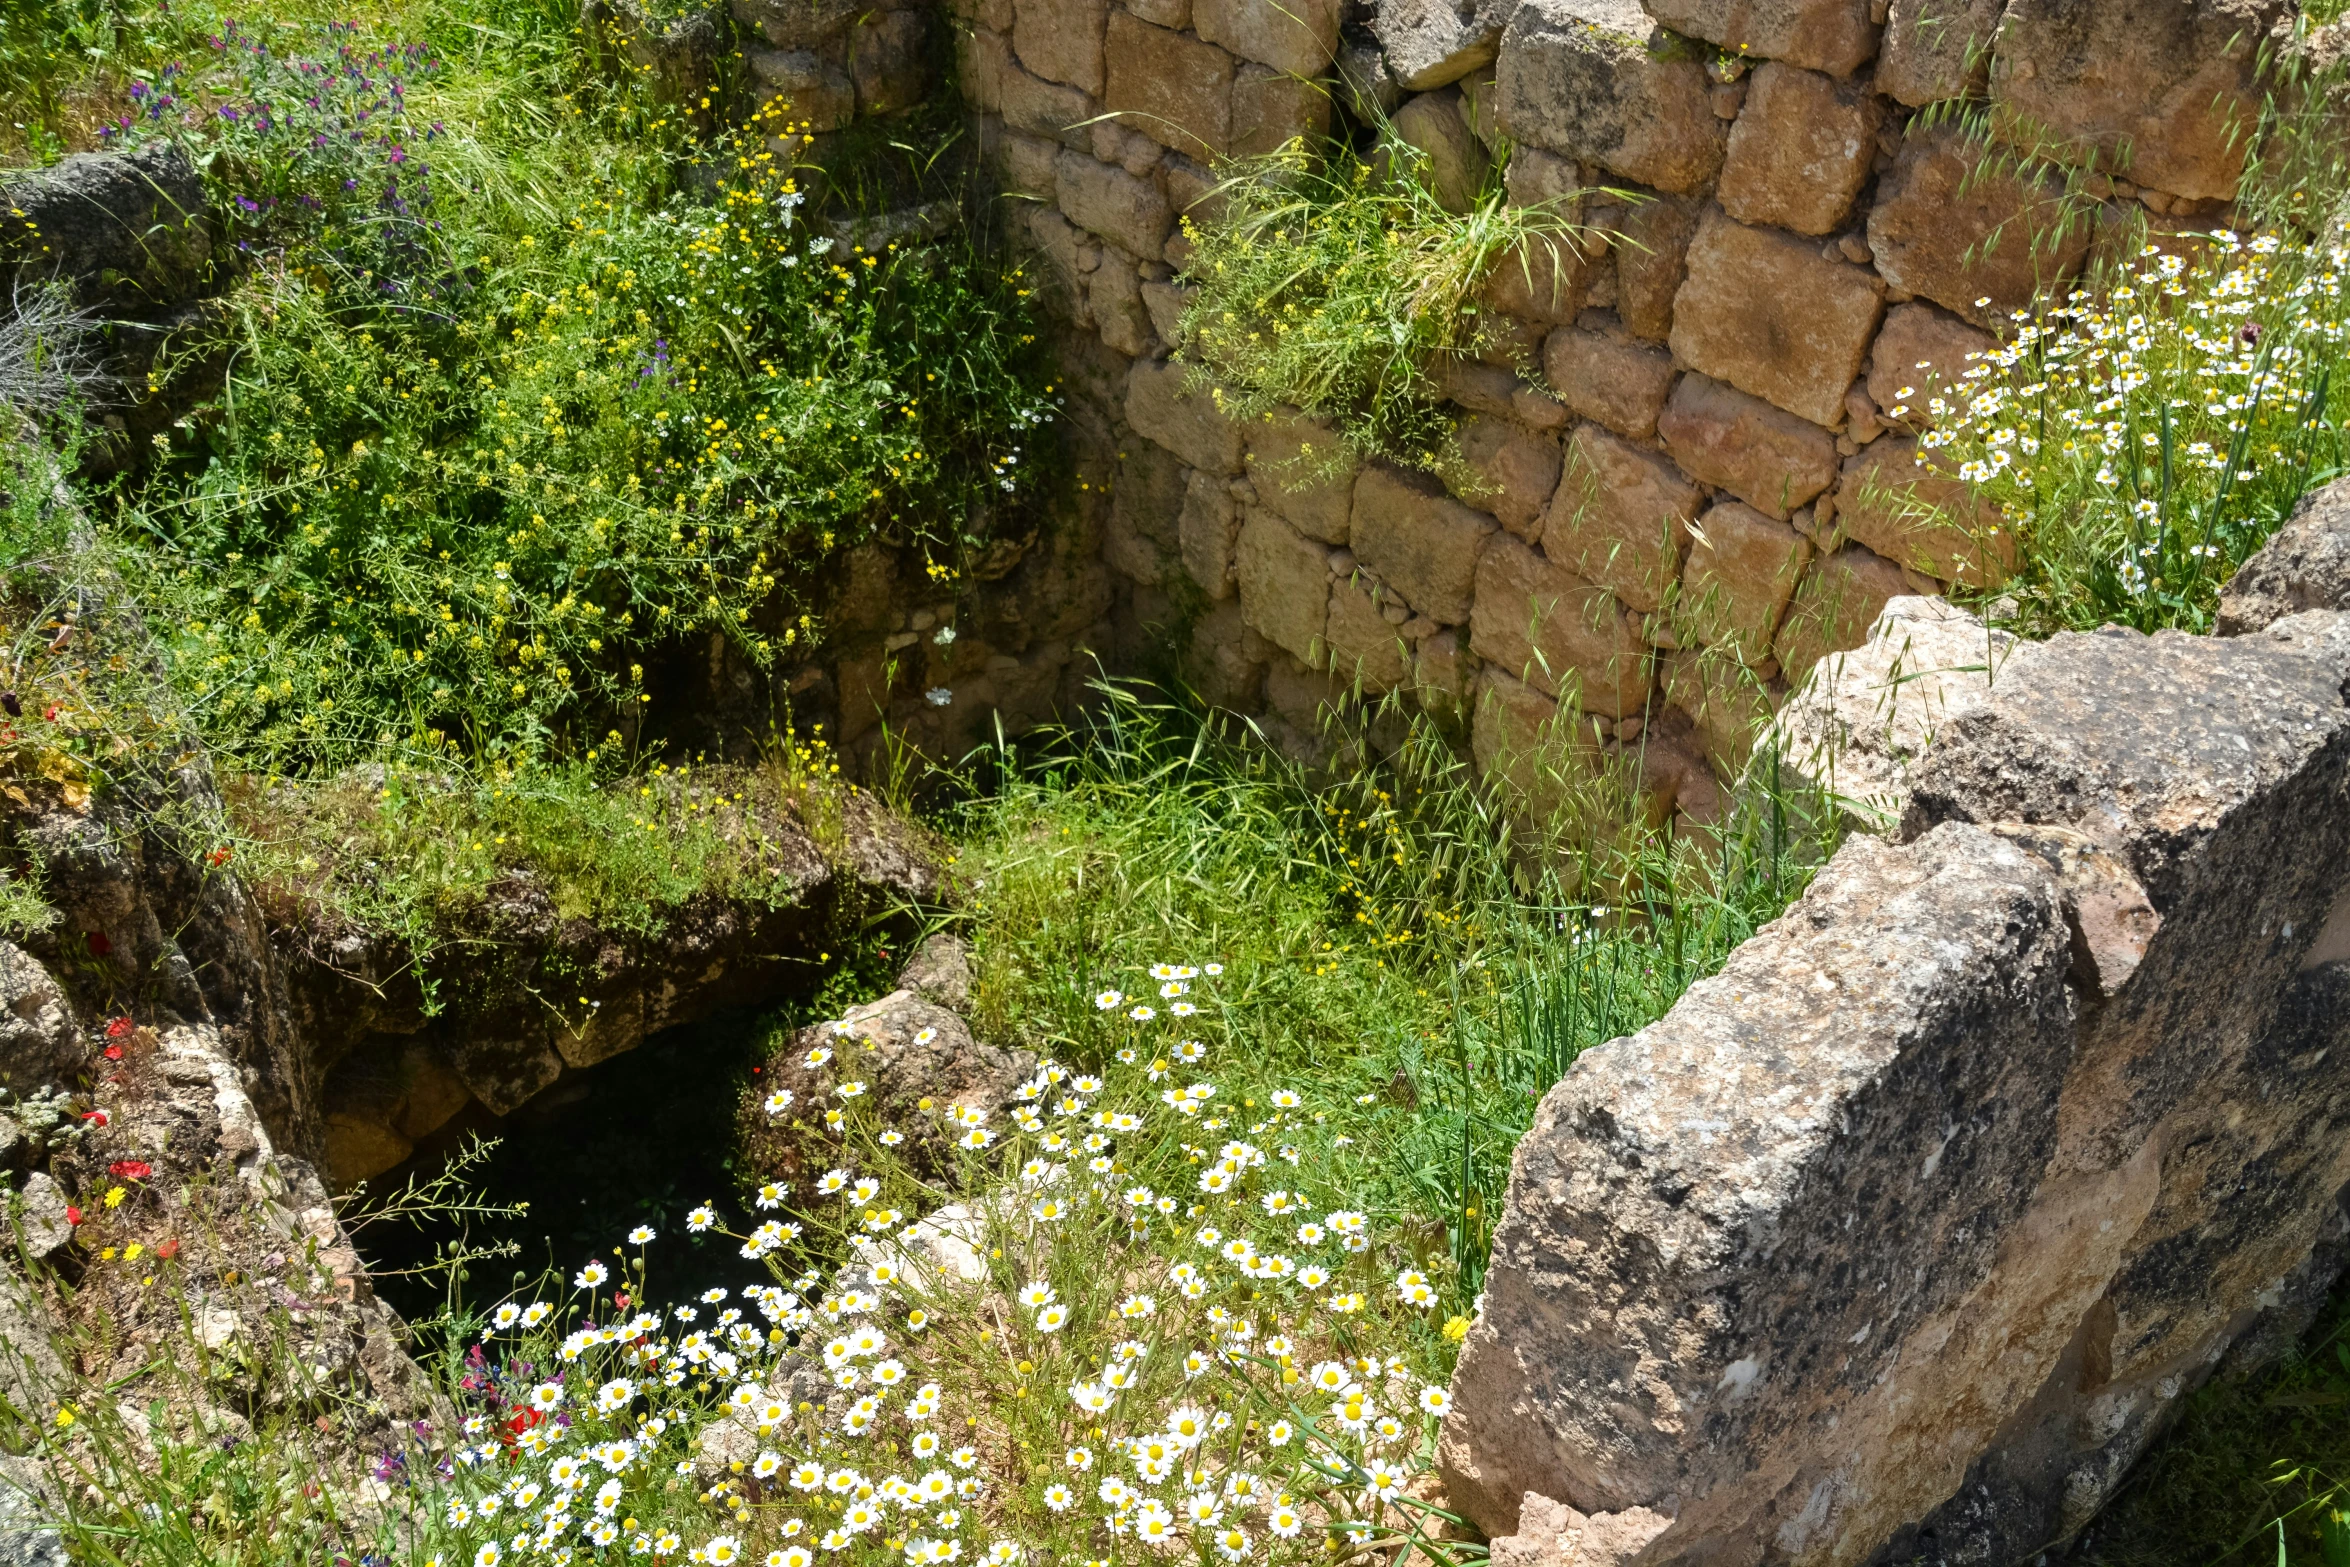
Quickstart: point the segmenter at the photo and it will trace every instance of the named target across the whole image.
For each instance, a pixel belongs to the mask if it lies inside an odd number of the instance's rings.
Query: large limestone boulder
[[[2311,609],[2350,610],[2350,480],[2339,480],[2304,497],[2278,533],[2241,565],[2220,596],[2216,628],[2221,636],[2235,636],[2261,630],[2281,619]]]
[[[1493,1537],[1497,1560],[1853,1564],[1874,1560],[2016,1561],[2080,1529],[2185,1396],[2226,1357],[2251,1358],[2304,1326],[2350,1250],[2339,1194],[2350,1172],[2350,788],[2350,616],[2309,612],[2235,641],[2114,631],[2056,637],[1949,728],[1915,772],[1900,840],[1851,838],[1799,901],[1649,1029],[1586,1052],[1547,1097],[1517,1153],[1480,1319],[1464,1345],[1440,1452],[1452,1503]]]

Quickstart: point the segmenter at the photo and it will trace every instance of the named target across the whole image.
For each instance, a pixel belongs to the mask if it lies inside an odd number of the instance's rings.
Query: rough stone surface
[[[1723,779],[1735,780],[1745,769],[1758,738],[1774,713],[1770,688],[1755,671],[1719,651],[1686,648],[1663,656],[1660,681],[1667,702],[1691,720],[1693,737],[1712,769]]]
[[[1397,140],[1416,150],[1420,157],[1418,176],[1445,210],[1458,214],[1471,210],[1488,172],[1485,151],[1470,131],[1456,90],[1446,89],[1413,97],[1391,119]]]
[[[1325,72],[1335,56],[1339,24],[1339,0],[1286,0],[1270,5],[1261,0],[1193,0],[1192,23],[1201,38],[1243,58],[1264,64],[1284,73],[1310,78]]]
[[[1195,470],[1188,478],[1178,520],[1178,548],[1185,572],[1212,603],[1229,597],[1238,586],[1236,565],[1239,507],[1225,482]]]
[[[44,1087],[69,1085],[88,1055],[65,996],[43,965],[10,941],[0,940],[0,1086],[20,1096]]]
[[[2221,593],[2216,627],[2221,636],[2237,636],[2259,631],[2288,616],[2312,609],[2350,610],[2350,480],[2338,480],[2305,496],[2278,532],[2241,565]]]
[[[1572,322],[1580,314],[1592,272],[1604,252],[1604,244],[1574,234],[1535,235],[1495,262],[1487,284],[1487,301],[1505,314],[1532,321],[1556,323]],[[1529,150],[1512,159],[1512,178],[1529,155],[1542,156]]]
[[[1927,472],[1919,462],[1916,442],[1904,436],[1878,439],[1845,462],[1836,498],[1835,525],[1847,536],[1894,563],[1942,583],[1994,588],[2007,579],[2016,566],[2016,541],[1997,508],[1981,501],[1971,487],[1945,475]]]
[[[1578,578],[1516,539],[1501,538],[1488,545],[1479,562],[1470,646],[1479,657],[1546,696],[1568,700],[1583,711],[1613,718],[1640,710],[1651,686],[1648,652],[1627,615],[1610,595]]]
[[[1864,548],[1853,546],[1816,558],[1797,589],[1774,640],[1773,653],[1789,683],[1799,682],[1824,653],[1856,645],[1890,600],[1914,591],[1899,568]]]
[[[1063,149],[1055,162],[1059,208],[1070,220],[1136,255],[1156,255],[1162,246],[1174,220],[1169,205],[1156,184],[1099,161],[1085,153]],[[1129,267],[1126,277],[1138,283]]]
[[[1866,390],[1886,424],[1921,430],[1936,422],[1928,406],[1936,396],[1953,405],[1975,357],[1995,350],[1996,340],[1927,303],[1914,302],[1897,305],[1888,312],[1871,351]]]
[[[1348,541],[1355,475],[1360,462],[1342,444],[1334,427],[1323,421],[1296,414],[1274,413],[1245,425],[1246,466],[1260,503],[1279,514],[1310,538],[1334,545]]]
[[[1521,0],[1504,36],[1498,68],[1496,110],[1500,130],[1518,141],[1602,166],[1616,175],[1667,191],[1696,192],[1720,171],[1728,132],[1711,110],[1707,78],[1699,61],[1687,52],[1651,45],[1649,19],[1629,0]]]
[[[1849,75],[1876,53],[1878,28],[1872,22],[1868,0],[1666,0],[1645,0],[1646,9],[1658,22],[1690,37],[1704,39],[1734,54],[1750,54],[1840,76]]]
[[[836,130],[850,123],[856,112],[856,83],[841,65],[811,50],[764,50],[753,48],[745,50],[746,60],[765,96],[780,97],[789,103],[794,121],[805,120],[813,131]]]
[[[1411,668],[1411,653],[1396,627],[1382,613],[1385,594],[1355,574],[1332,582],[1323,639],[1326,663],[1337,678],[1351,686],[1359,684],[1366,694],[1377,695],[1407,683]]]
[[[1186,391],[1187,368],[1164,362],[1136,361],[1130,373],[1124,411],[1133,430],[1170,451],[1195,468],[1217,475],[1237,474],[1241,466],[1240,432],[1220,411],[1207,391]]]
[[[1776,226],[1809,235],[1828,234],[1841,226],[1870,173],[1882,116],[1881,102],[1872,93],[1851,83],[1774,60],[1764,62],[1749,76],[1746,100],[1731,130],[1717,197],[1726,211],[1744,223]]]
[[[1811,554],[1811,543],[1785,522],[1772,519],[1737,501],[1725,501],[1710,508],[1692,529],[1674,621],[1701,645],[1724,649],[1748,668],[1762,665],[1769,657],[1772,635]]]
[[[1023,68],[1037,76],[1097,96],[1104,88],[1104,35],[1108,9],[1107,0],[1014,0],[1015,21],[1012,33],[1013,49]]]
[[[1625,329],[1642,338],[1663,342],[1669,336],[1674,301],[1685,276],[1687,250],[1697,230],[1699,208],[1691,199],[1666,196],[1638,203],[1617,217],[1615,231],[1621,237],[1614,247],[1618,313]]]
[[[1476,490],[1464,498],[1493,514],[1504,527],[1530,543],[1539,538],[1545,512],[1559,483],[1562,459],[1558,440],[1537,434],[1511,420],[1480,414],[1463,421],[1457,436],[1462,456],[1477,481]]]
[[[2274,25],[2293,11],[2284,0],[2205,0],[2149,5],[2126,0],[2011,0],[1999,26],[1990,87],[1995,128],[2041,155],[2053,150],[2067,162],[2094,164],[2164,193],[2192,198],[2233,199],[2242,173],[2245,139],[2259,118],[2263,91],[2257,62]]]
[[[1222,156],[1229,144],[1231,131],[1231,94],[1236,64],[1226,51],[1186,34],[1153,26],[1123,12],[1112,13],[1107,27],[1105,105],[1125,125],[1177,152],[1206,159]]]
[[[1946,125],[1915,129],[1905,138],[1892,170],[1883,179],[1867,225],[1867,240],[1881,274],[1897,288],[1940,304],[1979,326],[1993,326],[2027,303],[2041,287],[2059,284],[2080,270],[2089,242],[2081,223],[2061,224],[2061,192],[2052,182],[2026,181],[1999,167],[1999,154]]]
[[[1994,30],[2008,0],[1891,0],[1874,82],[1876,90],[1913,109],[1948,99],[1979,96],[1987,83]]]
[[[1770,516],[1783,520],[1829,487],[1838,474],[1834,440],[1827,431],[1733,387],[1699,374],[1681,377],[1659,421],[1658,429],[1675,460],[1694,478],[1725,490]]]
[[[1938,597],[1903,596],[1890,600],[1859,647],[1824,656],[1778,714],[1767,742],[1779,747],[1785,777],[1803,787],[1818,788],[1843,808],[1879,829],[1898,823],[1907,805],[1909,773],[1933,742],[1959,719],[1987,705],[1995,683],[2019,671],[2031,648]]]
[[[1432,481],[1383,464],[1367,465],[1356,480],[1351,521],[1351,544],[1358,558],[1400,593],[1410,608],[1445,625],[1468,621],[1478,554],[1497,527],[1492,518],[1447,496]]]
[[[1543,345],[1544,376],[1570,411],[1635,441],[1652,440],[1671,385],[1674,365],[1668,355],[1608,332],[1565,327],[1552,332]]]
[[[1373,9],[1369,24],[1395,82],[1406,92],[1425,92],[1451,84],[1495,60],[1503,21],[1492,14],[1504,7],[1456,0],[1389,0]]]
[[[1568,440],[1562,479],[1544,523],[1542,542],[1546,554],[1583,578],[1606,588],[1627,606],[1644,613],[1658,609],[1678,576],[1687,523],[1696,517],[1703,493],[1658,454],[1589,424],[1578,426]]]
[[[1229,153],[1238,158],[1274,152],[1298,138],[1312,141],[1328,131],[1332,104],[1326,87],[1320,82],[1282,72],[1250,61],[1237,67],[1231,96]]]
[[[1097,100],[1082,91],[1040,78],[1008,62],[1002,70],[999,83],[1002,111],[1007,126],[1084,151],[1088,140],[1081,126],[1097,112]]]
[[[1776,230],[1751,228],[1718,211],[1707,214],[1688,253],[1687,275],[1674,304],[1670,344],[1677,359],[1822,426],[1841,423],[1845,393],[1858,374],[1884,308],[1875,277],[1863,268],[1823,257],[1817,245]]]
[[[216,241],[199,174],[177,142],[159,139],[130,153],[92,152],[70,155],[45,170],[15,175],[0,183],[0,262],[16,284],[30,285],[61,277],[73,285],[78,303],[87,308],[120,309],[169,303],[191,297],[205,285]]]
[[[1327,551],[1297,533],[1278,516],[1260,508],[1251,508],[1241,527],[1237,545],[1237,583],[1244,621],[1269,641],[1302,660],[1318,660],[1327,616],[1329,571]]]

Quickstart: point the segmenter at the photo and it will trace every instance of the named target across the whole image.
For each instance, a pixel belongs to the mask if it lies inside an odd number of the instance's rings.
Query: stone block
[[[1127,356],[1145,356],[1156,344],[1152,321],[1140,294],[1140,278],[1133,260],[1109,248],[1096,269],[1085,278],[1087,306],[1097,333],[1108,346]]]
[[[1786,523],[1769,518],[1740,502],[1726,501],[1709,508],[1692,529],[1675,614],[1676,624],[1703,646],[1725,650],[1744,667],[1760,667],[1769,659],[1773,633],[1810,556],[1811,543]]]
[[[1375,696],[1407,684],[1412,668],[1411,650],[1395,626],[1384,617],[1380,595],[1355,573],[1332,581],[1324,634],[1325,662],[1338,680]]]
[[[1818,246],[1777,230],[1749,228],[1716,209],[1707,214],[1688,253],[1688,273],[1674,304],[1670,346],[1680,361],[1822,426],[1842,423],[1844,394],[1857,377],[1884,308],[1875,275],[1863,268],[1823,257]]]
[[[1372,10],[1368,24],[1395,82],[1406,92],[1426,92],[1449,85],[1494,62],[1503,22],[1491,13],[1501,8],[1482,6],[1463,7],[1457,0],[1387,0]]]
[[[1921,465],[1917,444],[1912,438],[1881,438],[1845,461],[1837,494],[1835,523],[1841,533],[1896,564],[1939,582],[1975,588],[1999,587],[2014,572],[2017,561],[2016,542],[1997,507],[1979,500],[1973,488],[1944,473],[1931,473]]]
[[[1560,753],[1574,753],[1573,725],[1559,725],[1556,701],[1495,667],[1481,669],[1474,684],[1472,724],[1472,756],[1479,775],[1488,785],[1502,789],[1514,805],[1547,816],[1566,791],[1553,773]]]
[[[1837,76],[1849,76],[1878,51],[1878,26],[1872,21],[1870,0],[1698,0],[1645,0],[1645,10],[1664,26],[1689,37],[1703,39],[1731,53],[1777,60]]]
[[[1774,60],[1764,62],[1750,74],[1744,105],[1731,131],[1717,196],[1724,210],[1744,223],[1776,226],[1809,235],[1825,235],[1841,227],[1871,172],[1882,115],[1881,100],[1863,86]]]
[[[1220,603],[1199,618],[1193,627],[1186,669],[1192,688],[1211,706],[1244,713],[1256,711],[1266,672],[1265,641],[1244,623],[1237,600]]]
[[[1617,310],[1623,327],[1638,337],[1663,342],[1669,335],[1675,298],[1685,277],[1687,251],[1698,227],[1699,204],[1685,198],[1667,196],[1635,203],[1616,220],[1617,242],[1612,245],[1617,277]]]
[[[1100,95],[1104,87],[1104,42],[1108,0],[1014,0],[1015,20],[1012,36],[1013,50],[1023,68],[1042,79],[1070,86],[1090,95]]]
[[[1479,560],[1469,646],[1480,658],[1548,696],[1611,719],[1641,710],[1651,687],[1650,651],[1617,600],[1512,537],[1492,540]]]
[[[848,126],[855,114],[855,83],[838,63],[811,50],[772,50],[747,48],[745,54],[761,103],[778,96],[790,104],[795,123],[805,121],[809,129],[820,132]]]
[[[1334,546],[1348,543],[1355,477],[1359,463],[1329,423],[1291,412],[1275,412],[1249,422],[1243,430],[1246,466],[1260,503],[1282,516],[1306,536]]]
[[[1048,207],[1057,202],[1056,156],[1061,150],[1058,143],[1045,137],[1007,128],[1000,142],[1000,162],[1009,192],[1032,197]]]
[[[1051,139],[1080,151],[1086,150],[1090,139],[1081,127],[1096,114],[1097,100],[1078,89],[1047,81],[1021,68],[1016,62],[1007,61],[1000,76],[1001,111],[1006,127]]]
[[[1161,552],[1174,553],[1178,544],[1178,520],[1186,503],[1188,470],[1178,457],[1152,441],[1129,441],[1119,453],[1109,508],[1113,519],[1147,539]]]
[[[1328,551],[1297,533],[1277,516],[1260,508],[1249,508],[1238,533],[1236,553],[1236,583],[1245,624],[1278,646],[1304,661],[1320,659],[1330,595]]]
[[[1573,234],[1535,235],[1494,262],[1484,288],[1485,303],[1504,314],[1540,323],[1572,323],[1582,310],[1591,275],[1604,256],[1604,244]],[[1525,161],[1521,153],[1513,165]]]
[[[2218,635],[2237,636],[2261,630],[2288,616],[2315,609],[2350,611],[2350,480],[2338,480],[2304,496],[2281,528],[2240,567],[2221,593],[2216,625]]]
[[[1938,396],[1955,406],[1957,392],[1975,360],[1996,350],[1997,340],[1927,303],[1909,302],[1890,309],[1872,347],[1866,390],[1884,423],[1919,430],[1936,423],[1930,412],[1930,401]]]
[[[1393,587],[1413,610],[1442,624],[1457,625],[1468,620],[1478,555],[1498,526],[1491,517],[1453,500],[1432,481],[1387,464],[1367,464],[1355,480],[1350,526],[1351,545],[1359,560]]]
[[[1889,601],[1913,591],[1898,567],[1862,547],[1852,546],[1815,558],[1787,607],[1773,644],[1773,653],[1788,684],[1799,685],[1821,656],[1858,646]]]
[[[1137,361],[1130,372],[1124,410],[1128,422],[1136,432],[1166,448],[1196,468],[1217,476],[1231,476],[1240,470],[1240,434],[1218,407],[1210,390],[1186,391],[1187,367],[1160,362]]]
[[[1490,512],[1505,528],[1530,543],[1538,539],[1544,514],[1557,487],[1561,470],[1561,454],[1558,440],[1540,435],[1511,420],[1478,413],[1463,421],[1457,436],[1461,454],[1477,484],[1476,492],[1464,496],[1470,503]]]
[[[1221,602],[1237,590],[1236,550],[1240,521],[1239,509],[1225,482],[1195,470],[1188,475],[1178,520],[1179,552],[1185,571],[1210,602]]]
[[[1585,579],[1605,587],[1627,606],[1644,613],[1658,610],[1678,577],[1687,524],[1696,516],[1703,493],[1657,452],[1637,446],[1591,424],[1582,424],[1568,438],[1561,481],[1543,526],[1542,547],[1548,556]]]
[[[1327,133],[1332,103],[1326,88],[1312,81],[1281,73],[1262,65],[1244,62],[1236,72],[1230,99],[1230,154],[1238,158],[1276,151],[1299,137],[1311,143]]]
[[[967,105],[979,114],[1000,116],[1002,74],[1010,59],[1008,40],[1002,34],[976,29],[972,30],[956,29],[954,35],[958,81]],[[983,144],[995,151],[994,139],[983,133]]]
[[[1871,830],[1886,830],[1900,822],[1908,804],[1910,771],[1959,720],[1987,705],[1996,683],[2016,675],[2035,648],[1936,597],[1904,596],[1891,599],[1858,647],[1822,657],[1780,711],[1767,738],[1780,754],[1783,780],[1798,788],[1819,790]]]
[[[927,25],[922,13],[910,10],[867,12],[849,32],[849,68],[855,83],[858,113],[872,115],[895,114],[920,102],[930,85],[925,56]]]
[[[2084,224],[2061,222],[2063,192],[2052,180],[2025,180],[2001,168],[2002,155],[1947,124],[1910,131],[1891,170],[1882,178],[1866,229],[1878,271],[1898,289],[1939,303],[1979,326],[1994,327],[2045,289],[2056,287],[2079,271],[2090,241]]]
[[[1419,153],[1417,176],[1449,213],[1465,213],[1474,205],[1489,170],[1485,151],[1470,131],[1457,90],[1445,89],[1410,98],[1391,120],[1396,138]]]
[[[1950,99],[1979,97],[1987,85],[1994,33],[2008,0],[1891,0],[1874,82],[1876,90],[1913,109]]]
[[[1142,20],[1157,26],[1177,31],[1188,30],[1192,24],[1192,0],[1124,0],[1125,9]]]
[[[1145,280],[1141,285],[1141,297],[1154,331],[1163,346],[1174,347],[1181,342],[1182,322],[1191,298],[1191,290],[1174,284]]]
[[[1772,517],[1783,519],[1827,489],[1837,478],[1837,454],[1833,437],[1825,430],[1726,384],[1695,373],[1682,376],[1658,422],[1659,432],[1680,468],[1702,482],[1726,490]]]
[[[1156,184],[1099,161],[1087,153],[1063,149],[1056,159],[1056,182],[1061,211],[1072,221],[1137,256],[1157,256],[1174,222],[1168,202]]]
[[[1176,152],[1208,161],[1223,156],[1231,140],[1231,97],[1236,64],[1226,51],[1188,35],[1153,26],[1121,11],[1111,16],[1107,30],[1106,107],[1126,125]]]
[[[1727,129],[1711,110],[1710,81],[1695,53],[1652,38],[1652,24],[1630,0],[1523,0],[1508,24],[1498,65],[1496,112],[1501,131],[1514,140],[1600,166],[1619,176],[1669,192],[1695,192],[1710,183],[1722,167]]]
[[[2011,0],[2000,24],[1990,86],[1995,132],[2038,155],[2097,168],[2173,196],[2232,201],[2242,175],[2248,135],[2260,120],[2263,95],[2259,61],[2275,24],[2297,11],[2287,0],[2200,0],[2151,6],[2137,0]]]
[[[1543,349],[1544,376],[1568,410],[1638,442],[1652,439],[1672,382],[1673,366],[1669,355],[1608,332],[1562,327],[1549,334]]]
[[[1661,656],[1660,686],[1666,701],[1692,721],[1693,737],[1713,771],[1724,781],[1735,781],[1743,774],[1759,737],[1774,716],[1772,688],[1757,669],[1741,663],[1732,651],[1721,649],[1683,649]]]
[[[1335,57],[1339,28],[1340,0],[1193,0],[1192,23],[1200,37],[1245,60],[1257,62],[1280,72],[1310,79],[1326,71]]]

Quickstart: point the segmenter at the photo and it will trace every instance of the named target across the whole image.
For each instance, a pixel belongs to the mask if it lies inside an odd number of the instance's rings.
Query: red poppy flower
[[[120,1039],[128,1036],[134,1031],[135,1025],[129,1017],[123,1016],[111,1020],[106,1027],[106,1036],[111,1039]]]
[[[152,1166],[145,1161],[134,1159],[117,1160],[109,1166],[109,1173],[119,1178],[135,1180],[144,1180],[152,1176]]]
[[[65,1210],[69,1225],[78,1226],[83,1220],[83,1212],[78,1206],[69,1204]]]
[[[113,1061],[119,1061],[123,1059],[123,1048],[118,1045],[110,1045],[102,1052],[106,1060]]]
[[[167,1260],[176,1257],[180,1249],[180,1242],[176,1237],[166,1241],[155,1248],[156,1255]]]
[[[110,1123],[110,1117],[108,1113],[102,1110],[91,1110],[82,1114],[81,1119],[101,1129]]]

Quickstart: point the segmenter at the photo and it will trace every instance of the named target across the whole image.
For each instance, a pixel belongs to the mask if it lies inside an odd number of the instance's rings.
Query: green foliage
[[[1451,438],[1451,420],[1432,374],[1444,358],[1486,347],[1492,328],[1478,300],[1496,265],[1542,267],[1586,242],[1583,232],[1549,206],[1515,206],[1494,176],[1465,213],[1450,212],[1433,194],[1423,155],[1384,130],[1378,151],[1368,160],[1341,146],[1310,148],[1301,142],[1233,166],[1215,193],[1219,216],[1208,222],[1184,221],[1193,249],[1183,275],[1197,291],[1182,324],[1184,357],[1213,379],[1228,414],[1251,418],[1284,406],[1332,418],[1354,446],[1418,464],[1438,463]]]
[[[1711,839],[1586,844],[1581,863],[1562,862],[1501,815],[1431,732],[1419,731],[1387,770],[1366,770],[1319,790],[1260,744],[1236,744],[1138,687],[1110,686],[1099,718],[1024,757],[1006,757],[995,788],[955,823],[975,892],[970,909],[979,1033],[1083,1062],[1103,1058],[1115,1027],[1093,1003],[1101,987],[1132,988],[1131,967],[1148,956],[1210,955],[1223,964],[1219,1014],[1250,1049],[1226,1065],[1225,1090],[1261,1096],[1284,1083],[1312,1083],[1318,1105],[1374,1104],[1355,1133],[1369,1149],[1362,1201],[1381,1215],[1425,1226],[1460,1301],[1475,1295],[1514,1144],[1540,1098],[1584,1048],[1644,1026],[1799,892],[1828,847],[1805,802],[1773,789],[1767,769]]]
[[[291,54],[282,36],[227,31],[215,65],[173,80],[173,93],[211,105],[205,163],[254,260],[221,340],[189,352],[229,354],[225,389],[185,426],[157,477],[124,493],[117,518],[131,576],[157,613],[168,668],[215,741],[252,764],[316,771],[395,747],[475,759],[585,755],[643,715],[645,663],[686,638],[728,637],[756,664],[813,633],[792,592],[822,558],[879,530],[924,545],[941,576],[1036,489],[1036,430],[1053,417],[1016,273],[952,245],[861,251],[812,233],[788,153],[798,144],[781,103],[707,152],[709,194],[671,186],[662,112],[578,78],[570,55],[463,61],[418,42],[375,47],[338,27]]]

